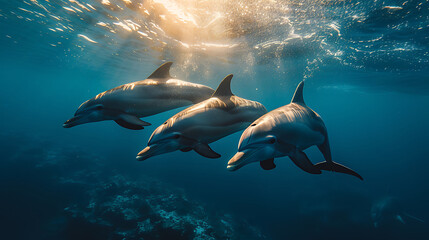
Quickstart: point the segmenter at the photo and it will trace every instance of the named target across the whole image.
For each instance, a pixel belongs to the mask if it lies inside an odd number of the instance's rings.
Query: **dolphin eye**
[[[270,138],[269,142],[270,144],[274,144],[276,141],[276,139],[274,138]]]
[[[254,123],[249,126],[256,126],[258,124]]]
[[[95,110],[96,109],[97,110],[101,110],[105,108],[101,105],[97,105],[99,106],[96,106]]]
[[[168,121],[164,122],[164,125],[168,124],[167,123],[167,122]]]

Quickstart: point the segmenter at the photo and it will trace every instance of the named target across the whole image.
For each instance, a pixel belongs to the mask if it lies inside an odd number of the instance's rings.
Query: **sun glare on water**
[[[95,1],[69,0],[61,1],[61,6],[56,6],[57,3],[46,0],[32,0],[26,4],[32,6],[34,10],[24,8],[20,10],[34,15],[36,19],[50,20],[49,23],[45,23],[52,32],[67,34],[73,33],[82,41],[78,46],[84,49],[85,41],[89,44],[98,44],[101,49],[109,48],[114,44],[120,44],[131,39],[137,45],[155,52],[176,51],[187,53],[201,53],[213,55],[219,55],[236,52],[244,52],[249,46],[249,42],[246,38],[249,34],[264,35],[269,35],[273,25],[285,24],[285,30],[289,31],[287,16],[289,10],[286,4],[268,0],[239,1],[209,0],[102,0]],[[139,51],[138,46],[134,51]],[[59,7],[63,10],[58,11]]]
[[[181,66],[183,72],[195,71],[203,65],[207,75],[212,63],[222,62],[225,66],[234,63],[241,63],[246,66],[240,69],[251,74],[255,65],[267,64],[280,73],[285,73],[288,60],[305,65],[304,78],[311,76],[327,58],[349,65],[356,64],[355,54],[366,54],[372,58],[371,54],[379,49],[368,51],[367,45],[375,45],[385,39],[380,37],[371,42],[350,40],[346,38],[351,36],[344,33],[345,27],[343,20],[348,24],[361,24],[365,19],[364,13],[359,10],[360,2],[352,3],[341,0],[328,1],[324,0],[304,0],[300,1],[286,0],[106,0],[62,0],[58,1],[40,0],[25,1],[13,13],[17,18],[46,27],[48,38],[47,48],[62,48],[66,56],[77,57],[95,67],[113,66],[117,69],[132,69],[143,62],[153,63],[168,59],[177,63]],[[401,11],[401,7],[384,6],[381,10],[391,12]],[[395,51],[414,49],[406,46],[394,46]],[[94,54],[99,60],[92,61]],[[347,11],[341,11],[347,5]],[[350,47],[345,47],[348,43],[352,43]],[[359,47],[356,43],[363,45]]]

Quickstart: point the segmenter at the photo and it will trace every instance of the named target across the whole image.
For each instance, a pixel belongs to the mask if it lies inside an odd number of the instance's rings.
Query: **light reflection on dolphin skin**
[[[155,130],[149,139],[148,146],[138,154],[137,159],[144,160],[154,156],[178,150],[186,152],[193,150],[203,156],[210,158],[219,158],[221,155],[213,151],[208,144],[218,140],[226,136],[246,128],[252,122],[267,112],[263,105],[257,102],[241,98],[232,94],[230,87],[230,83],[232,78],[232,74],[225,77],[211,98],[190,107],[178,113],[169,119]]]
[[[171,77],[169,72],[172,62],[166,62],[151,74],[148,79],[119,86],[99,94],[80,105],[74,117],[65,122],[63,127],[67,128],[86,123],[108,120],[113,120],[119,125],[128,129],[139,130],[152,124],[142,121],[140,118],[157,114],[166,111],[200,102],[207,99],[213,94],[214,90],[209,87],[202,85],[184,81]]]
[[[249,126],[243,133],[239,142],[238,152],[228,163],[227,168],[232,171],[236,170],[252,162],[260,162],[261,167],[266,170],[275,169],[274,158],[288,156],[298,167],[307,172],[313,174],[321,174],[321,170],[334,171],[352,175],[362,180],[364,180],[359,174],[348,168],[332,161],[330,148],[328,139],[327,130],[321,117],[306,105],[303,98],[303,91],[304,81],[302,81],[297,88],[290,104],[283,106],[268,113],[258,119]],[[303,151],[313,145],[317,145],[319,149],[322,153],[326,161],[313,165],[306,155]]]

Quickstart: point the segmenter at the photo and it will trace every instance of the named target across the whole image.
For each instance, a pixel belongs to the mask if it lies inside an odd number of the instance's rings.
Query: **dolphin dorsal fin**
[[[213,93],[212,97],[227,97],[235,95],[231,92],[230,83],[231,85],[231,80],[233,76],[233,74],[229,74],[229,75],[225,77],[219,85],[215,92]]]
[[[167,62],[163,64],[151,74],[148,78],[149,79],[170,79],[171,77],[170,73],[169,73],[171,65],[174,63],[172,62]]]
[[[296,89],[293,97],[291,103],[305,104],[303,97],[303,93],[304,81],[301,81],[297,87]]]

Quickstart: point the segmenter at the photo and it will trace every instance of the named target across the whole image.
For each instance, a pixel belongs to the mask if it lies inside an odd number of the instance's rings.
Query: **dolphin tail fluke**
[[[363,180],[363,178],[357,173],[351,169],[345,166],[332,161],[328,162],[326,161],[315,164],[314,166],[321,170],[337,172],[351,175],[356,177],[360,179],[361,180]]]
[[[357,173],[351,169],[345,166],[332,161],[332,159],[329,142],[328,137],[326,131],[325,133],[326,137],[325,142],[317,146],[323,155],[326,161],[315,164],[315,166],[321,170],[331,171],[348,174],[356,177],[360,179],[360,181],[364,179]]]

